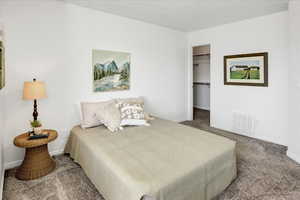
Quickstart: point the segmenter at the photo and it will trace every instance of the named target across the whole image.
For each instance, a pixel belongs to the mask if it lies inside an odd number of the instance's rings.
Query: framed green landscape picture
[[[121,52],[101,50],[93,50],[92,53],[93,75],[93,88],[94,92],[116,91],[125,90],[129,90],[130,86],[130,68],[131,64],[130,57],[130,53],[125,52]]]
[[[267,51],[262,53],[244,54],[224,56],[224,85],[236,85],[255,86],[259,86],[268,87],[268,55]]]

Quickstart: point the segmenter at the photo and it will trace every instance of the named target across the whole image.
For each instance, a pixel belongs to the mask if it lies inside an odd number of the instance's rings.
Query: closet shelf
[[[206,85],[210,86],[210,83],[208,82],[193,82],[194,85]]]
[[[193,57],[202,56],[210,56],[209,52],[208,54],[201,54],[193,55]]]

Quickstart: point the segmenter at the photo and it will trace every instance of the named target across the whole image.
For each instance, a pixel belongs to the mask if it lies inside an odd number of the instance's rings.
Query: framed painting
[[[257,86],[268,87],[268,55],[267,51],[262,53],[245,54],[224,56],[224,85],[236,85],[253,86]]]
[[[2,41],[0,41],[0,89],[2,89],[5,85],[5,73],[4,58],[4,49]]]
[[[130,53],[122,52],[111,51],[101,50],[93,50],[92,53],[93,75],[93,91],[95,92],[116,91],[125,90],[129,90],[130,86],[130,70],[131,64],[130,57],[131,57]]]

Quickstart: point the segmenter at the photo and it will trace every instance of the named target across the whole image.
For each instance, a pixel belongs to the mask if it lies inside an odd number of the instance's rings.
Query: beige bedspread
[[[118,133],[111,133],[103,126],[84,130],[77,126],[72,129],[71,134],[65,152],[70,154],[72,158],[81,165],[85,172],[106,200],[139,200],[145,195],[150,196],[158,200],[205,200],[213,198],[224,190],[236,176],[236,165],[235,142],[225,138],[200,130],[182,125],[166,120],[158,119],[151,121],[151,127],[129,127]]]

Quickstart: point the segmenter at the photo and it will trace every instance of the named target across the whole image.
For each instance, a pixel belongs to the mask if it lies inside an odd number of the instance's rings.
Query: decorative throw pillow
[[[94,102],[81,102],[81,111],[82,115],[81,126],[83,128],[88,128],[98,126],[102,124],[103,124],[96,116],[96,111],[99,110],[103,109],[104,107],[112,102],[116,103],[115,102],[115,100],[108,100],[110,101]]]
[[[132,98],[124,98],[116,99],[117,104],[124,103],[135,103],[144,105],[144,101],[143,97],[134,97]]]
[[[102,109],[98,109],[96,112],[96,116],[99,121],[103,122],[103,123],[111,132],[115,132],[123,129],[120,125],[121,121],[120,114],[120,112],[115,102],[112,102],[108,104]]]
[[[145,119],[144,107],[143,103],[134,103],[130,102],[132,103],[118,103],[117,105],[120,111],[121,115],[121,126],[131,125],[134,126],[149,125]]]

